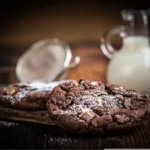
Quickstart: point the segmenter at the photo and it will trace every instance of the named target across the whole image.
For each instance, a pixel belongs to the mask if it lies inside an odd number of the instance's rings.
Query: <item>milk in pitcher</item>
[[[128,88],[137,90],[143,92],[149,92],[150,94],[150,49],[149,45],[148,28],[147,14],[146,11],[125,10],[121,12],[124,23],[124,25],[109,30],[109,31],[105,32],[101,38],[101,49],[104,54],[110,59],[110,61],[108,65],[107,74],[106,78],[108,83],[115,84]],[[113,34],[119,34],[122,38],[123,43],[122,44],[122,48],[118,51],[115,50],[111,45],[111,38]]]

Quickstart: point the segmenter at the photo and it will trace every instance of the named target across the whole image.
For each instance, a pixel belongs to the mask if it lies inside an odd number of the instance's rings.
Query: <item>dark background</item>
[[[35,0],[22,0],[18,1],[0,0],[0,15],[1,19],[0,28],[0,44],[13,45],[27,45],[41,39],[46,38],[59,38],[66,41],[70,42],[81,41],[99,41],[101,34],[109,28],[118,25],[122,23],[120,12],[123,9],[150,9],[149,0],[98,0],[91,0],[87,1],[83,0],[82,1],[78,0],[60,0],[62,1],[55,0],[51,0],[47,1],[43,0],[39,1]]]
[[[49,38],[58,38],[65,41],[70,44],[73,43],[95,43],[99,47],[101,35],[108,29],[122,24],[122,19],[120,14],[121,10],[126,9],[135,9],[139,10],[143,9],[149,11],[150,7],[150,3],[149,0],[88,0],[60,0],[62,1],[54,0],[5,0],[1,0],[0,3],[0,57],[0,83],[11,83],[16,81],[15,72],[15,67],[19,57],[30,45],[39,40]]]

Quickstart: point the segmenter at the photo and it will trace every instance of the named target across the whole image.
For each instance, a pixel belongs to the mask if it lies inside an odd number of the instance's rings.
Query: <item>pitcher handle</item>
[[[123,26],[118,26],[118,27],[110,29],[108,31],[104,33],[100,39],[100,47],[104,55],[110,59],[112,59],[113,55],[113,54],[116,50],[112,47],[111,42],[111,36],[117,34],[121,37],[123,37],[121,38],[125,37],[126,33],[125,35],[125,27]]]

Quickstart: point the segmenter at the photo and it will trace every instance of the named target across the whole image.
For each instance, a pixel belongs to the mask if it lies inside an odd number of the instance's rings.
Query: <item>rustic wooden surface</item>
[[[19,121],[28,122],[37,123],[51,125],[55,125],[54,123],[48,115],[47,110],[34,111],[30,110],[32,111],[26,110],[22,110],[10,108],[7,108],[0,106],[0,119],[3,119],[11,121]]]
[[[70,79],[76,79],[87,78],[93,80],[100,80],[105,82],[106,80],[105,75],[106,77],[106,72],[108,60],[102,53],[99,47],[99,43],[92,44],[88,43],[86,44],[72,45],[72,47],[73,55],[77,55],[80,56],[81,60],[79,66],[73,69],[69,70],[67,78]]]
[[[115,148],[150,148],[150,117],[148,119],[142,122],[140,126],[136,128],[132,131],[121,135],[115,136],[111,136],[89,135],[78,135],[67,132],[59,128],[54,126],[31,123],[6,121],[2,120],[0,122],[0,148],[38,148],[36,149],[45,148],[53,149],[55,148],[62,149],[66,148],[67,149],[92,149]],[[85,43],[87,44],[81,43],[83,44],[71,44],[72,50],[74,55],[78,55],[81,57],[81,61],[80,65],[76,68],[69,70],[67,77],[69,79],[73,79],[88,78],[94,80],[99,80],[106,81],[106,71],[108,60],[104,57],[99,48],[99,43]],[[17,80],[14,73],[10,73],[8,79],[9,77],[9,82],[16,82]]]
[[[24,148],[33,149],[38,149],[43,148],[56,149],[54,148],[61,149],[93,149],[114,148],[150,148],[150,117],[149,119],[143,122],[140,126],[136,128],[132,131],[121,135],[115,136],[111,136],[89,135],[79,135],[67,132],[55,126],[44,125],[40,124],[23,122],[1,121],[0,122],[0,148],[15,148],[26,149]]]

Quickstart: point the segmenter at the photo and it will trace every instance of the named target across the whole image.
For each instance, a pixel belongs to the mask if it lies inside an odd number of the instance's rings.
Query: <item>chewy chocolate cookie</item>
[[[18,83],[10,85],[1,92],[0,97],[0,105],[5,106],[3,107],[8,107],[20,109],[46,109],[46,100],[48,100],[50,94],[52,89],[52,87],[45,83]]]
[[[48,112],[50,117],[53,119],[56,124],[63,128],[67,130],[83,133],[87,132],[101,134],[114,134],[126,131],[138,125],[141,120],[149,113],[150,107],[150,97],[133,90],[129,90],[115,85],[107,85],[101,82],[97,81],[82,80],[78,81],[73,80],[69,80],[59,85],[54,88],[47,103]]]

